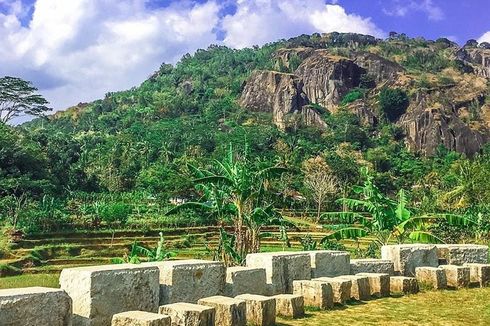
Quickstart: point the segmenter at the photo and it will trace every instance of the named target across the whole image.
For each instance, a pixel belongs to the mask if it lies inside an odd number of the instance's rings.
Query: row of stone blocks
[[[425,287],[435,289],[453,288],[454,289],[463,288],[471,286],[476,287],[483,287],[490,286],[490,264],[467,263],[462,266],[454,265],[442,265],[438,267],[416,267],[416,277],[419,283]]]

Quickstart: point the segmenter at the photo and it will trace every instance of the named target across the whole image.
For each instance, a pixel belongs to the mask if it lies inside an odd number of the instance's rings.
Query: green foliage
[[[159,233],[160,239],[155,248],[148,248],[139,244],[138,242],[134,242],[131,247],[130,251],[122,258],[116,258],[112,259],[112,263],[120,264],[124,263],[137,264],[141,263],[142,261],[151,262],[155,262],[167,260],[177,255],[175,253],[166,249],[165,243],[162,232]],[[147,258],[141,258],[142,256]]]
[[[381,90],[379,97],[379,105],[381,110],[386,116],[390,121],[394,121],[398,119],[401,115],[405,113],[408,107],[409,103],[409,99],[406,93],[402,89],[396,88],[395,89],[386,87]]]
[[[365,92],[363,89],[357,88],[348,92],[343,98],[341,102],[341,105],[346,105],[359,99],[362,99],[364,96]]]
[[[436,73],[441,71],[446,68],[450,67],[451,63],[442,52],[438,52],[423,50],[415,50],[407,55],[405,60],[401,63],[405,68],[413,70],[417,70],[425,72],[432,72]]]
[[[304,251],[313,251],[317,250],[317,245],[318,245],[317,241],[312,238],[311,234],[308,234],[303,237],[300,238],[300,242],[302,246]]]

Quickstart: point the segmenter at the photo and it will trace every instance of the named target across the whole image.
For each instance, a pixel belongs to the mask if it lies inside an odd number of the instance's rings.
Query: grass
[[[310,326],[317,325],[347,325],[351,326],[362,325],[488,325],[490,320],[490,288],[483,289],[463,289],[456,291],[431,291],[397,298],[393,297],[379,299],[338,308],[330,311],[319,311],[311,310],[307,311],[307,317],[298,320],[278,319],[278,325]]]
[[[0,289],[12,288],[27,287],[37,286],[46,287],[52,287],[56,288],[59,287],[58,281],[59,277],[59,274],[27,274],[23,275],[7,277],[0,278]]]

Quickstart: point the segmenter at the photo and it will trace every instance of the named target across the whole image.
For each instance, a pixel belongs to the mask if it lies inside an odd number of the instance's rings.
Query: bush
[[[343,98],[341,102],[342,105],[346,105],[364,97],[365,92],[361,89],[357,88],[348,92]]]
[[[106,223],[111,225],[116,223],[122,225],[126,224],[130,214],[132,213],[132,209],[130,206],[123,203],[112,203],[103,205],[102,209],[99,210],[100,218]]]
[[[394,89],[385,87],[381,91],[379,95],[379,103],[381,111],[385,114],[389,121],[393,121],[397,120],[401,115],[405,113],[408,107],[409,103],[409,99],[405,91],[398,89]]]

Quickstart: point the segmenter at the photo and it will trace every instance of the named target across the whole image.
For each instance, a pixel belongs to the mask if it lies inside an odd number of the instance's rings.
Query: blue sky
[[[471,38],[490,42],[490,0],[248,0],[14,0],[0,0],[0,75],[14,75],[33,81],[56,109],[63,109],[82,101],[89,101],[102,97],[106,92],[125,89],[137,85],[147,78],[163,62],[175,63],[184,54],[214,43],[240,48],[264,43],[305,33],[338,31],[364,33],[384,38],[390,31],[403,32],[411,36],[422,36],[429,39],[446,37],[462,45]]]

